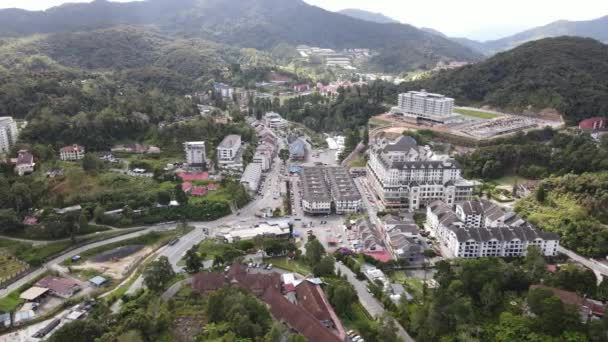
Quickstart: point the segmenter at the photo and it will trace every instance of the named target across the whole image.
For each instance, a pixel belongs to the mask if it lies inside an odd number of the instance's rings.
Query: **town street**
[[[385,310],[381,304],[367,289],[367,282],[365,281],[358,280],[353,272],[343,264],[337,263],[335,265],[337,270],[339,270],[341,274],[346,275],[347,279],[354,287],[361,303],[368,312],[371,315],[375,318],[381,317],[385,312]],[[397,334],[406,342],[414,342],[414,340],[403,328],[398,322],[394,321],[395,325],[398,329]]]

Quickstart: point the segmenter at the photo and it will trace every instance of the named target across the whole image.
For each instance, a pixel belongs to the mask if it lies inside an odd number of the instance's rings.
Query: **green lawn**
[[[0,311],[5,312],[10,312],[16,309],[17,306],[21,303],[21,299],[19,297],[21,292],[19,291],[13,291],[6,296],[2,298],[0,298]]]
[[[423,294],[423,281],[419,279],[406,276],[404,272],[397,271],[393,273],[390,277],[391,281],[401,284],[407,289],[410,294],[416,298],[421,298]]]
[[[365,167],[367,163],[367,162],[364,156],[360,155],[352,161],[351,162],[349,166],[352,167]]]
[[[484,119],[491,119],[496,118],[502,116],[497,114],[488,112],[481,110],[474,110],[461,108],[457,108],[453,110],[455,111],[454,112],[464,115],[477,118]]]
[[[11,255],[0,255],[0,281],[7,280],[14,275],[24,269],[27,268],[27,264],[22,263],[15,257]]]
[[[494,181],[494,184],[495,183],[502,186],[513,186],[516,182],[519,183],[523,183],[527,181],[528,181],[528,179],[515,175],[508,175]]]
[[[264,259],[264,262],[273,264],[273,266],[292,272],[300,274],[305,276],[313,273],[308,265],[300,261],[296,260],[290,260],[286,257],[278,257],[276,258],[272,258]]]
[[[393,124],[389,121],[384,120],[374,117],[369,119],[369,124],[373,126],[379,126],[377,127],[387,126]]]
[[[28,226],[21,230],[14,232],[9,230],[6,234],[7,236],[24,239],[33,240],[57,240],[69,238],[69,236],[62,236],[56,237],[52,236],[48,230],[41,226]],[[98,232],[108,231],[110,228],[98,225],[87,225],[89,226],[80,229],[76,234],[78,236],[86,235]]]

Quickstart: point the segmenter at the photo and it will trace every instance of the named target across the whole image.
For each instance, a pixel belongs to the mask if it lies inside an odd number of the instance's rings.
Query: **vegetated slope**
[[[32,12],[17,10],[0,10],[0,35],[27,35],[37,33],[70,32],[93,30],[111,27],[122,24],[155,26],[161,33],[193,38],[200,38],[230,45],[268,50],[282,43],[312,45],[333,48],[370,48],[379,52],[379,56],[370,62],[374,69],[396,71],[430,66],[441,60],[477,60],[481,56],[466,47],[442,37],[425,32],[409,25],[399,24],[381,24],[357,19],[309,5],[300,0],[182,0],[178,1],[160,0],[151,0],[143,2],[117,3],[99,0],[89,4],[73,4],[60,6],[44,12]]]
[[[538,111],[547,108],[553,108],[565,114],[565,119],[571,123],[576,123],[583,118],[608,115],[608,46],[592,39],[570,37],[546,38],[545,39],[528,43],[509,51],[497,55],[483,62],[454,70],[441,72],[427,79],[403,84],[400,90],[423,89],[441,93],[455,98],[459,105],[491,105],[501,109],[522,112],[529,109]]]
[[[484,42],[483,44],[490,53],[494,53],[510,49],[527,42],[544,38],[563,36],[573,36],[591,38],[607,43],[608,41],[608,15],[597,19],[585,21],[570,21],[562,20],[551,23],[547,25],[524,31],[514,35],[496,40]]]
[[[358,9],[354,9],[350,8],[351,9],[344,9],[337,12],[338,13],[346,15],[354,18],[368,21],[373,22],[386,24],[387,23],[399,23],[399,21],[393,19],[381,13],[376,13]]]

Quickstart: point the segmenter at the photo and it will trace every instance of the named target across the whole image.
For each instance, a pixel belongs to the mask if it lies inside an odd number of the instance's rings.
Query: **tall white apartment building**
[[[241,137],[238,135],[227,135],[223,140],[217,148],[217,157],[218,163],[220,168],[238,170],[242,171],[243,167],[242,157],[243,151],[243,147]]]
[[[184,142],[184,149],[185,151],[187,164],[191,166],[201,166],[205,165],[207,160],[206,155],[206,145],[204,141],[200,141],[196,142]]]
[[[452,205],[458,201],[470,200],[473,195],[474,187],[480,184],[478,182],[464,180],[461,174],[462,169],[459,163],[445,155],[437,155],[427,146],[418,146],[414,138],[402,136],[395,140],[378,139],[372,143],[367,168],[367,176],[372,189],[387,209],[404,209],[415,210],[426,206],[433,201],[440,200]]]
[[[429,93],[424,90],[420,91],[411,91],[407,93],[403,93],[398,96],[398,106],[393,108],[393,112],[399,112],[405,116],[437,122],[443,123],[448,118],[453,115],[454,99],[446,97],[443,95],[433,93]]]
[[[18,131],[16,123],[12,117],[0,117],[0,153],[9,153],[12,146],[16,143],[18,136]]]

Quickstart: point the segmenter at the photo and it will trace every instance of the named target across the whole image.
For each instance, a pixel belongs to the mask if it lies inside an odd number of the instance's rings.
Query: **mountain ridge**
[[[300,0],[232,0],[228,2],[217,0],[151,0],[140,2],[115,3],[102,0],[98,0],[91,3],[67,4],[40,12],[0,10],[0,36],[25,36],[38,33],[53,33],[97,30],[119,25],[151,26],[166,34],[189,38],[199,38],[224,44],[265,50],[269,50],[281,43],[296,45],[302,44],[339,49],[348,48],[366,48],[377,50],[379,54],[370,61],[371,68],[381,71],[398,71],[430,67],[442,60],[456,60],[473,61],[481,59],[481,55],[468,48],[444,38],[425,32],[407,24],[381,24],[357,19],[309,5]]]
[[[381,13],[379,13],[352,8],[348,8],[335,12],[342,14],[358,19],[379,23],[400,23],[400,22]]]
[[[528,42],[508,51],[499,53],[479,63],[452,70],[442,71],[427,79],[402,84],[400,91],[425,89],[453,97],[462,105],[490,105],[503,110],[522,113],[530,111],[538,112],[548,108],[555,109],[564,115],[568,123],[575,124],[582,119],[597,116],[607,116],[608,110],[608,46],[590,38],[570,37],[557,37]]]

